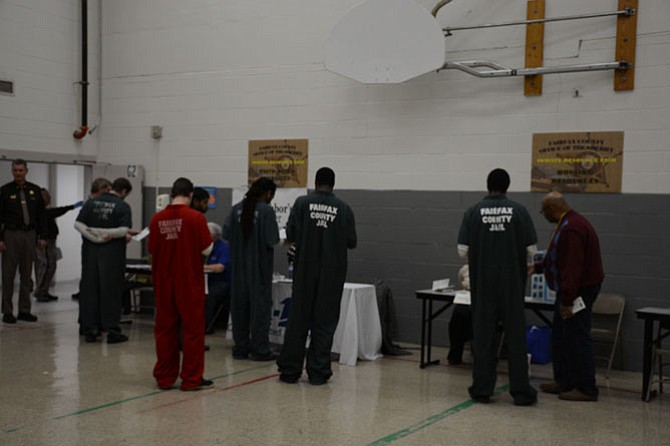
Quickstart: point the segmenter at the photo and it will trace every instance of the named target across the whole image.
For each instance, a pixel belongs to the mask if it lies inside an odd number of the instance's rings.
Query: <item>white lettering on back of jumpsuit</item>
[[[482,218],[482,223],[488,226],[490,232],[501,231],[505,231],[506,229],[505,224],[510,223],[513,217],[513,207],[494,207],[490,208],[480,208],[480,214]]]
[[[337,216],[338,208],[334,206],[316,203],[310,203],[309,207],[310,213],[310,219],[316,221],[316,227],[328,228],[328,223],[334,222]]]
[[[173,240],[179,238],[179,234],[181,230],[182,224],[182,218],[178,219],[158,221],[159,230],[161,234],[165,235],[165,240]]]

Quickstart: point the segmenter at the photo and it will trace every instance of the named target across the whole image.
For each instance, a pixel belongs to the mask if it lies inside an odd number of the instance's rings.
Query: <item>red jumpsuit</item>
[[[204,215],[184,205],[169,205],[166,209],[156,214],[151,220],[148,249],[152,256],[152,274],[156,305],[155,332],[157,359],[153,373],[160,389],[170,388],[178,378],[180,369],[179,332],[183,332],[183,359],[181,369],[181,390],[200,386],[204,369],[205,292],[203,264],[201,254],[212,242],[209,230]]]

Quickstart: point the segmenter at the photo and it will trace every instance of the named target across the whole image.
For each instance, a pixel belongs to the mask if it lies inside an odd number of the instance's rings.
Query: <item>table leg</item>
[[[422,298],[422,311],[421,334],[421,345],[420,352],[421,350],[420,367],[422,369],[426,367],[425,356],[425,344],[426,322],[426,307],[427,303],[425,298]]]
[[[433,310],[433,300],[434,299],[430,298],[428,304],[429,307],[428,312],[429,319],[428,323],[427,344],[427,365],[431,365],[433,363],[431,359],[432,347],[432,332]]]
[[[533,309],[533,311],[547,326],[551,328],[552,326],[552,321],[543,314],[541,310],[535,309]]]
[[[420,368],[424,368],[430,365],[435,365],[440,363],[440,360],[432,360],[431,356],[432,350],[432,321],[453,304],[453,302],[447,302],[444,306],[434,313],[433,310],[433,298],[429,296],[421,295],[422,305],[421,338],[421,355]]]
[[[645,319],[644,328],[643,362],[643,380],[642,393],[641,397],[643,401],[646,401],[646,396],[649,388],[651,375],[651,363],[653,344],[653,327],[654,323],[652,319]]]

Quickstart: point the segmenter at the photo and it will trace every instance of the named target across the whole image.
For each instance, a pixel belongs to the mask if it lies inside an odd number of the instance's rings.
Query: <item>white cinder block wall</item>
[[[80,155],[89,157],[98,155],[97,132],[76,141],[72,135],[81,125],[81,3],[77,0],[2,0],[0,4],[0,79],[14,81],[14,95],[0,94],[0,156],[9,152],[20,151],[54,154]],[[98,120],[100,82],[99,31],[99,1],[90,0],[89,5],[89,56],[88,121],[89,127],[93,128]]]
[[[512,190],[529,191],[532,133],[543,132],[625,130],[623,192],[660,193],[670,192],[670,131],[670,3],[665,0],[642,0],[638,26],[636,83],[634,92],[613,92],[613,72],[546,75],[542,97],[525,98],[522,78],[480,79],[453,70],[430,74],[400,85],[365,86],[323,70],[324,43],[333,25],[359,0],[225,0],[119,0],[103,4],[103,123],[99,158],[116,164],[137,163],[147,167],[147,184],[166,186],[178,175],[190,176],[200,183],[230,188],[245,183],[248,139],[309,137],[310,145],[310,176],[320,165],[330,165],[338,172],[338,187],[350,189],[483,190],[485,173],[500,165],[512,172]],[[614,61],[615,17],[546,24],[546,65]],[[523,67],[525,28],[521,26],[480,31],[460,31],[447,39],[448,60],[489,59],[514,67]],[[525,0],[456,0],[442,9],[437,17],[441,25],[490,23],[525,18]],[[617,10],[616,0],[548,0],[547,17]],[[158,143],[150,138],[150,125],[163,125],[163,137]],[[437,0],[420,0],[429,11]]]
[[[499,165],[511,171],[514,191],[529,190],[531,138],[534,132],[625,130],[624,193],[667,193],[670,189],[670,131],[670,3],[666,0],[641,0],[638,24],[636,86],[633,92],[614,93],[611,72],[546,75],[542,97],[524,98],[521,78],[479,79],[454,70],[429,74],[401,85],[365,86],[323,70],[324,43],[332,27],[359,0],[136,0],[89,0],[89,123],[92,128],[98,121],[98,88],[102,88],[102,120],[97,132],[78,142],[71,137],[80,124],[80,0],[3,0],[0,4],[0,78],[15,81],[15,96],[0,96],[0,151],[17,150],[96,156],[103,162],[145,165],[147,186],[168,186],[177,175],[190,175],[197,183],[230,188],[245,183],[248,139],[309,137],[310,143],[310,177],[320,165],[331,165],[338,173],[339,189],[482,190],[485,172]],[[546,24],[546,65],[614,60],[615,18]],[[448,60],[488,59],[515,67],[523,66],[524,26],[477,31],[460,31],[447,39]],[[497,22],[525,18],[525,0],[456,0],[441,10],[438,19],[441,26]],[[548,0],[547,17],[616,10],[616,0]],[[162,125],[164,137],[158,142],[150,138],[150,125]],[[438,0],[419,0],[429,11]],[[102,57],[99,52],[98,31],[102,30]]]

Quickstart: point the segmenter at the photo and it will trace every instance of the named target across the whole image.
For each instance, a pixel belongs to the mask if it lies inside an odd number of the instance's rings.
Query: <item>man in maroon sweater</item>
[[[557,293],[552,330],[552,346],[554,378],[555,382],[542,384],[540,388],[545,392],[559,395],[559,399],[573,401],[597,401],[598,395],[595,379],[595,367],[591,334],[592,306],[599,292],[604,276],[598,237],[590,223],[581,215],[571,209],[562,194],[554,191],[545,196],[542,202],[542,213],[549,222],[556,223],[544,261],[544,273],[548,286]],[[585,308],[573,314],[573,303],[580,297],[584,300]]]

